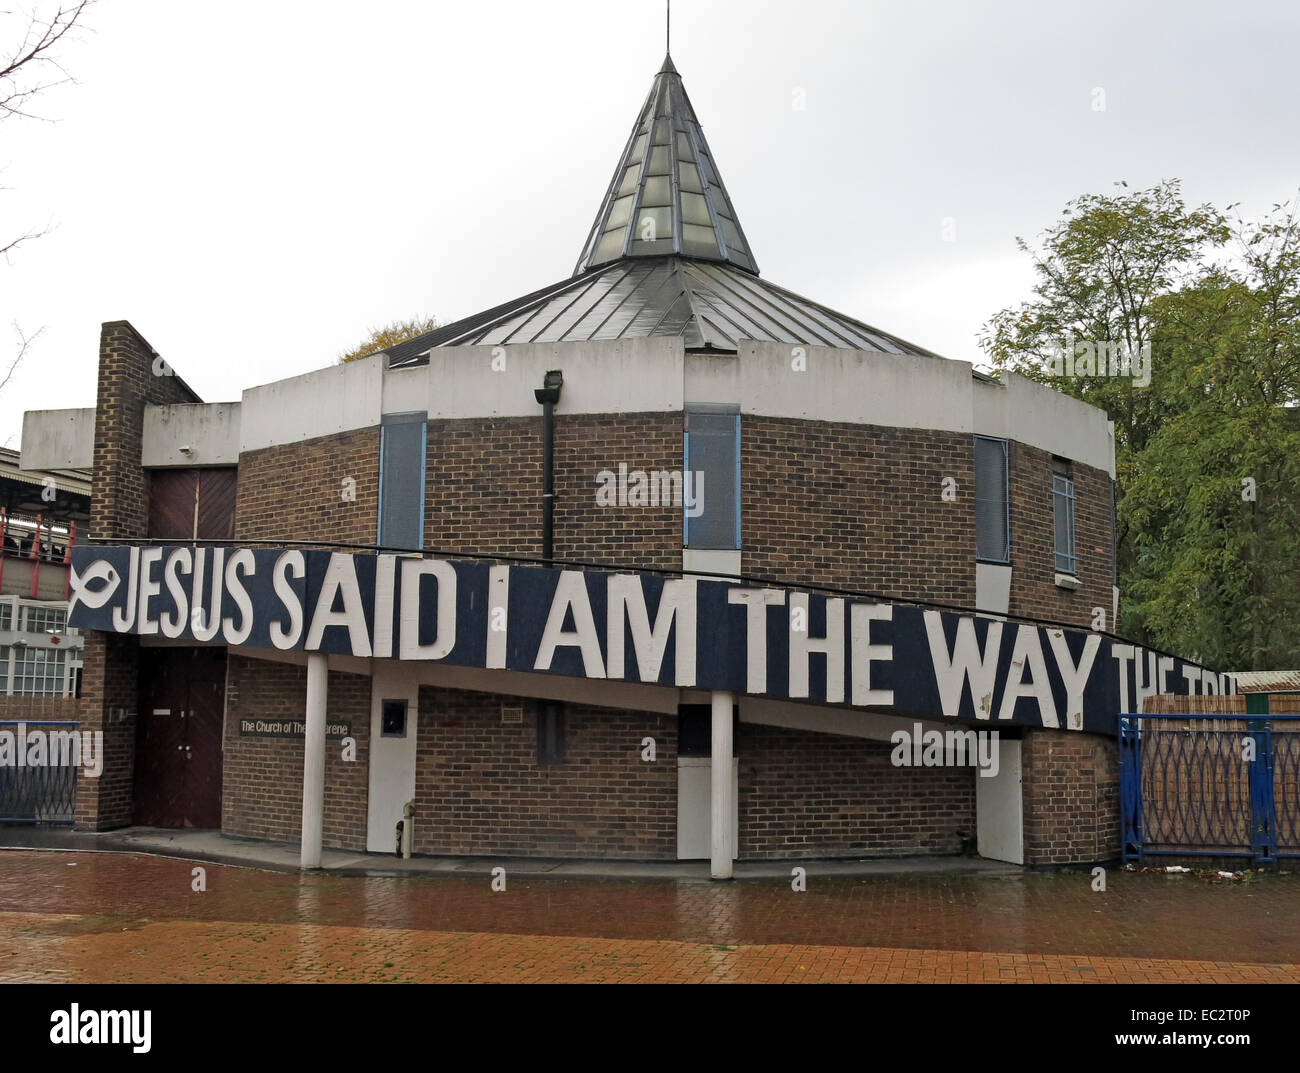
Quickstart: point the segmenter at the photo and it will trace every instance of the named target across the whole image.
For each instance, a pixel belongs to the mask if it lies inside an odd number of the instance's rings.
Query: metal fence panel
[[[54,731],[77,731],[79,723],[64,721],[0,721],[0,732],[13,733],[15,741],[15,755],[0,766],[0,823],[35,823],[72,824],[74,819],[77,767],[69,763],[49,763],[38,766],[18,766],[16,751],[20,725],[25,727],[29,735],[34,729],[47,733]]]
[[[1163,713],[1119,716],[1122,859],[1141,861],[1145,855],[1242,856],[1261,863],[1300,855],[1300,715],[1271,715],[1266,718],[1225,717],[1221,714]]]

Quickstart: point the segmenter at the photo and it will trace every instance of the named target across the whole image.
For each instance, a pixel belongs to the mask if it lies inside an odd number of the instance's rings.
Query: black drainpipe
[[[542,559],[551,566],[553,556],[554,475],[553,471],[554,407],[558,403],[563,382],[562,371],[552,370],[545,374],[543,387],[534,391],[536,400],[543,405],[543,474]]]

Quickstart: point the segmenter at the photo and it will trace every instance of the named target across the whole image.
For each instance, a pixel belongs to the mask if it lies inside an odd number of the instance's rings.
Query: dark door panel
[[[167,540],[188,540],[195,539],[228,540],[233,538],[237,479],[237,467],[215,467],[211,468],[159,469],[150,471],[149,537]]]
[[[141,652],[135,771],[135,823],[161,827],[220,827],[221,817],[222,738],[226,653],[223,648],[145,648]]]
[[[193,539],[195,524],[196,490],[196,469],[173,470],[161,469],[150,473],[149,537],[167,540],[176,539]]]
[[[237,468],[206,468],[198,471],[198,516],[196,537],[200,539],[223,540],[233,539],[237,481]]]

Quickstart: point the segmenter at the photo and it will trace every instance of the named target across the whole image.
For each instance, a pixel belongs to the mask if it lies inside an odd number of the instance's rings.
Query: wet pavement
[[[1300,876],[1268,874],[1233,883],[1109,870],[1106,892],[1094,892],[1088,872],[1043,875],[850,877],[809,875],[806,892],[793,892],[789,880],[709,881],[539,878],[506,871],[506,891],[493,891],[489,860],[479,875],[380,877],[286,874],[137,854],[25,851],[0,851],[0,981],[394,980],[679,981],[783,980],[1202,981],[1270,980],[1300,982]],[[195,867],[203,867],[206,891],[193,891]]]

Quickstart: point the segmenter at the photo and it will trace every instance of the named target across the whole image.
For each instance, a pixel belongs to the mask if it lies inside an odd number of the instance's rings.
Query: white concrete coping
[[[238,463],[241,420],[241,403],[230,402],[145,406],[141,464],[147,467],[183,467],[217,465],[234,465]]]
[[[20,468],[26,470],[72,469],[90,469],[93,465],[95,418],[95,408],[26,411],[23,417]]]

